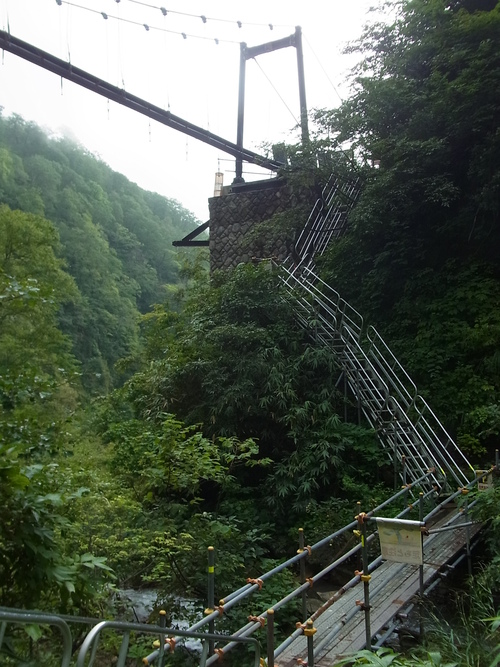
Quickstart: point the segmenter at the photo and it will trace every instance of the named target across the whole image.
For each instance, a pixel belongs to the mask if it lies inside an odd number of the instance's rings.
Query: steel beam
[[[276,171],[283,166],[280,162],[267,158],[233,143],[185,120],[167,111],[121,89],[38,48],[11,35],[4,31],[0,31],[0,48],[73,82],[89,90],[146,116],[160,123],[190,136],[234,157],[263,167],[272,171]]]

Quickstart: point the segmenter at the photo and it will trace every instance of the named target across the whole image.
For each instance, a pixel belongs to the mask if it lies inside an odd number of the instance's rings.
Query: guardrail
[[[156,649],[143,659],[143,664],[163,667],[169,653],[176,649],[176,638],[195,638],[201,641],[200,667],[207,667],[218,661],[240,644],[247,644],[253,648],[254,653],[252,661],[255,667],[262,665],[260,643],[252,634],[266,627],[265,637],[267,664],[272,665],[300,635],[306,636],[312,652],[308,664],[313,667],[315,654],[331,641],[349,619],[345,617],[314,645],[314,621],[329,607],[340,599],[345,593],[363,580],[363,575],[372,572],[382,563],[382,556],[378,556],[342,586],[321,608],[308,617],[307,612],[307,592],[319,581],[360,552],[377,537],[377,531],[365,536],[358,535],[360,541],[353,546],[346,539],[335,559],[314,576],[306,578],[305,563],[314,553],[351,533],[358,527],[360,515],[369,519],[387,515],[387,509],[391,504],[395,508],[388,513],[398,520],[407,517],[411,511],[419,511],[422,522],[426,522],[485,477],[484,471],[423,516],[423,502],[437,497],[434,490],[425,490],[427,480],[433,476],[429,470],[414,482],[406,484],[389,498],[367,513],[362,513],[360,505],[356,519],[310,546],[305,546],[304,531],[299,529],[299,548],[297,554],[256,578],[250,580],[214,605],[214,549],[208,548],[208,608],[204,617],[186,630],[166,627],[166,612],[160,612],[160,623],[153,625],[112,621],[83,617],[65,616],[0,607],[0,650],[8,623],[56,626],[62,634],[63,644],[61,667],[69,667],[71,661],[72,639],[69,623],[86,623],[94,626],[87,634],[78,654],[75,667],[92,667],[97,658],[100,638],[104,631],[120,632],[122,637],[115,667],[125,667],[132,633],[154,635],[158,638]],[[287,568],[299,569],[299,584],[282,598],[256,616],[249,617],[247,624],[229,635],[213,631],[214,623],[232,608],[260,591],[267,581]],[[274,618],[285,605],[295,599],[302,600],[301,619],[293,633],[276,647],[275,641]],[[458,508],[444,527],[452,526],[460,516],[465,520],[459,526],[469,526],[466,520],[474,502],[468,505],[466,496],[464,513]],[[410,493],[416,499],[408,506]],[[496,464],[489,472],[498,468],[498,452]],[[354,609],[349,614],[354,615],[360,609]],[[403,509],[396,509],[402,500]],[[375,595],[378,589],[374,587],[371,594]],[[470,555],[469,539],[466,547]]]
[[[314,584],[361,551],[361,542],[351,548],[342,547],[344,552],[317,574],[307,579],[305,575],[305,560],[320,549],[349,533],[357,526],[357,520],[355,520],[311,546],[304,546],[304,531],[299,531],[299,549],[297,554],[269,571],[254,579],[247,580],[246,584],[219,601],[219,605],[212,610],[208,609],[205,617],[189,628],[189,632],[198,631],[214,622],[232,608],[260,590],[270,578],[287,568],[298,566],[300,570],[300,585],[273,604],[272,608],[263,610],[258,616],[250,617],[248,623],[233,634],[233,637],[247,637],[266,626],[267,665],[275,665],[272,661],[278,657],[297,636],[307,630],[307,615],[306,600],[307,592]],[[303,624],[284,642],[275,649],[274,630],[275,614],[289,602],[298,598],[302,600],[302,614]],[[369,512],[367,516],[374,516],[401,498],[406,500],[410,492],[420,484],[423,484],[431,472],[426,472],[415,485],[409,484]],[[145,664],[153,664],[159,656],[159,650],[149,655]],[[346,585],[344,592],[360,581],[359,577],[356,577]],[[218,653],[221,657],[232,649],[232,645],[228,644]],[[407,506],[395,516],[404,517],[412,510]],[[426,500],[435,493],[431,490],[425,494]],[[209,579],[215,575],[209,572]]]

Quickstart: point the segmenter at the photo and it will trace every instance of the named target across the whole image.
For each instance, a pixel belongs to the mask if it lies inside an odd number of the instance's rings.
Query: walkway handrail
[[[31,624],[35,623],[49,625],[57,627],[61,632],[63,643],[63,654],[61,662],[61,667],[69,667],[72,654],[72,639],[71,632],[67,624],[63,619],[56,615],[28,611],[23,613],[5,610],[5,608],[0,611],[1,636],[0,641],[0,648],[2,644],[7,623],[26,624]]]
[[[254,667],[259,667],[260,661],[260,646],[258,641],[254,638],[243,637],[234,635],[226,635],[218,633],[202,633],[189,630],[182,630],[175,628],[168,628],[164,626],[115,621],[103,621],[90,630],[80,649],[77,660],[76,667],[84,667],[87,654],[91,651],[91,661],[88,667],[92,666],[92,660],[101,632],[106,629],[111,629],[124,631],[124,639],[130,631],[158,635],[162,638],[166,636],[200,639],[204,642],[211,640],[220,642],[245,643],[254,646]],[[158,657],[158,651],[154,652],[142,660],[144,664],[149,665]],[[206,667],[219,660],[220,656],[217,652],[216,654],[205,660]],[[116,667],[122,667],[125,663],[119,660]]]
[[[480,479],[498,469],[498,465],[496,464],[491,466],[489,470],[476,475],[474,479],[465,486],[460,488],[455,492],[449,496],[434,508],[425,516],[423,520],[427,522],[443,509],[445,506],[455,499],[464,494],[464,490],[471,490],[475,484],[477,484]]]
[[[351,578],[321,609],[323,611],[340,598],[346,592],[360,582],[361,578],[361,573]],[[295,639],[304,633],[304,627],[300,626],[281,644],[274,650],[274,658],[278,657]],[[376,513],[385,507],[392,501],[407,491],[407,489],[403,489],[376,508],[367,513],[367,517],[374,518]],[[362,545],[358,544],[336,561],[337,565],[343,563],[346,559],[362,549]],[[382,556],[378,556],[369,565],[368,572],[375,570],[382,562]],[[312,578],[313,583],[318,581],[321,577],[330,572],[332,568],[329,566]],[[326,643],[342,628],[338,627],[323,640],[320,645]],[[411,507],[407,507],[395,516],[395,518],[402,518],[411,511]],[[378,532],[374,532],[367,537],[366,543],[369,544],[376,538]],[[308,620],[314,621],[319,615],[319,610],[311,615]],[[429,491],[422,497],[425,499],[432,495],[433,491]],[[356,607],[351,615],[354,615],[360,610]],[[343,625],[350,617],[343,619]],[[314,650],[319,650],[319,646]],[[357,520],[354,524],[358,525]],[[277,605],[272,608],[276,609]]]
[[[357,521],[355,520],[315,543],[302,552],[295,555],[267,572],[260,575],[256,580],[264,582],[276,574],[306,558],[311,554],[330,543],[333,540],[352,530],[356,527]],[[231,608],[254,592],[259,589],[259,585],[254,583],[248,583],[220,600],[220,606],[225,611]],[[413,483],[398,491],[392,496],[367,513],[369,516],[373,516],[393,502],[409,492],[413,486],[417,486],[433,475],[432,471],[427,471]],[[196,631],[221,615],[221,610],[215,608],[215,610],[193,625],[188,629],[191,631]],[[406,513],[408,509],[402,511]]]
[[[80,617],[66,617],[76,622],[97,623],[85,638],[77,658],[76,667],[84,667],[86,659],[90,652],[90,660],[88,667],[92,666],[96,656],[99,637],[104,629],[123,631],[123,637],[116,667],[124,667],[127,655],[130,631],[160,635],[160,646],[142,661],[149,666],[164,655],[166,648],[175,648],[173,637],[201,639],[203,645],[200,667],[212,665],[239,643],[250,643],[254,648],[254,666],[258,667],[260,658],[260,646],[257,640],[249,636],[261,628],[271,611],[273,615],[286,604],[304,594],[313,585],[357,553],[364,547],[362,542],[350,548],[344,544],[343,552],[331,563],[276,602],[271,610],[265,610],[257,617],[249,617],[249,622],[231,635],[202,631],[202,627],[260,588],[264,582],[274,575],[308,557],[314,552],[339,537],[359,526],[359,520],[354,520],[278,565],[254,580],[230,594],[220,601],[220,607],[186,630],[168,628],[164,625],[152,625],[114,621],[101,621],[97,619]],[[25,612],[0,607],[0,641],[7,622],[51,624],[59,627],[63,635],[64,649],[61,667],[69,667],[71,655],[72,638],[68,625],[61,617],[43,612]],[[307,627],[307,622],[314,622],[320,613],[337,601],[344,593],[360,581],[362,573],[357,574],[343,586],[326,603],[274,650],[274,658],[278,657]],[[433,476],[433,472],[429,470],[412,483],[406,485],[362,516],[375,520],[378,515],[390,505],[411,492]],[[440,503],[422,519],[427,522],[448,504],[474,487],[480,480],[498,467],[498,463],[489,470],[476,474],[474,479]],[[344,617],[315,648],[315,652],[333,636],[348,619]],[[208,655],[209,645],[214,642],[224,642],[224,646],[216,650],[212,656]],[[396,514],[395,519],[404,517],[414,508],[411,503]],[[367,572],[371,572],[381,564],[383,558],[379,556],[369,564]],[[420,508],[425,499],[435,495],[435,490],[420,493]],[[366,536],[365,546],[377,538],[377,530]],[[446,524],[452,525],[461,514],[459,509]],[[468,505],[469,511],[475,502]]]

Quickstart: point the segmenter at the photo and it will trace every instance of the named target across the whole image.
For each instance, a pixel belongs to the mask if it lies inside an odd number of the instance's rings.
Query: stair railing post
[[[344,402],[344,422],[346,422],[346,424],[348,419],[347,410],[347,374],[345,368],[343,370],[343,380]]]
[[[364,612],[365,616],[365,627],[366,641],[365,648],[371,651],[371,630],[370,607],[370,592],[369,588],[370,584],[371,576],[368,571],[369,569],[369,563],[367,537],[367,526],[368,516],[363,511],[357,515],[358,526],[358,530],[360,534],[361,540],[362,561],[363,569],[360,574],[360,578],[363,583],[364,591],[364,598],[363,603],[358,603]]]
[[[214,611],[215,603],[215,550],[213,546],[208,546],[208,584],[207,601],[208,605],[205,610],[205,614],[208,615]],[[213,656],[215,645],[214,641],[212,638],[209,642],[209,654]],[[209,633],[214,633],[215,629],[215,620],[213,619],[209,621]]]
[[[421,640],[423,639],[424,631],[423,604],[424,602],[424,568],[423,564],[419,566],[419,616],[420,636]],[[419,518],[420,522],[423,522],[424,516],[424,493],[420,491],[419,496]],[[422,550],[423,555],[423,532],[421,532]]]
[[[307,663],[307,667],[314,667],[314,634],[316,634],[317,630],[314,626],[313,622],[310,618],[306,623],[306,627],[304,630],[304,634],[307,638],[308,658]]]
[[[307,593],[305,589],[301,594],[302,602],[302,622],[305,622],[307,618]],[[300,559],[300,583],[304,584],[306,580],[306,575],[305,558]],[[299,548],[297,553],[303,553],[305,548],[304,532],[303,528],[299,528]]]
[[[406,489],[406,493],[404,495],[404,500],[406,507],[408,504],[408,497],[409,491],[407,481],[407,470],[406,457],[404,454],[402,457],[402,467],[403,481],[403,485]]]
[[[471,575],[472,573],[472,564],[470,540],[470,526],[466,525],[465,529],[466,531],[466,550],[468,570],[468,574]],[[463,488],[461,493],[465,496],[464,501],[463,514],[465,523],[468,524],[469,523],[468,516],[468,489]]]
[[[361,409],[360,388],[360,381],[359,368],[356,368],[356,376],[357,398],[357,409],[358,425],[361,425]]]
[[[357,556],[357,570],[361,571],[363,566],[362,563],[362,551],[358,549]],[[356,506],[355,517],[357,518],[361,513],[361,501],[357,501]],[[361,532],[359,535],[361,539]]]
[[[267,612],[267,667],[274,667],[274,609],[268,609]]]
[[[394,491],[396,492],[398,484],[398,470],[397,449],[397,442],[395,438],[394,440],[393,454],[394,474]]]

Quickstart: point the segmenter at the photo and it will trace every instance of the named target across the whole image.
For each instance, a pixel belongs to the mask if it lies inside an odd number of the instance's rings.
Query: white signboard
[[[381,548],[382,558],[391,561],[419,565],[423,565],[423,551],[421,527],[423,524],[418,521],[382,518],[376,517]]]
[[[493,480],[491,471],[483,470],[475,470],[476,477],[479,477],[478,482],[478,491],[482,492],[487,490],[493,486]]]

